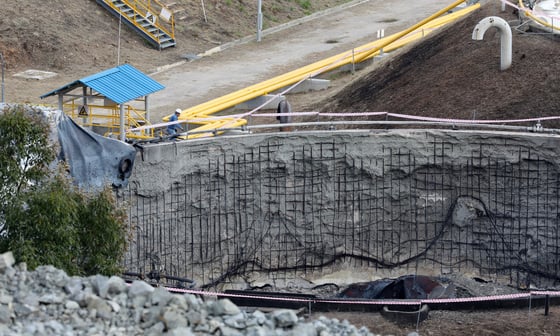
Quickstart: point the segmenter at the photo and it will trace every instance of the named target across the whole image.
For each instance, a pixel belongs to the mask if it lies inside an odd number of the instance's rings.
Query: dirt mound
[[[431,117],[471,119],[509,119],[556,115],[560,113],[560,81],[558,75],[560,68],[558,53],[559,42],[544,35],[513,30],[513,60],[511,68],[505,71],[500,71],[500,40],[498,31],[494,29],[487,31],[483,41],[472,41],[472,32],[477,23],[485,17],[499,14],[507,20],[514,20],[518,18],[512,11],[496,14],[496,6],[488,4],[468,17],[422,42],[399,52],[398,56],[386,60],[373,70],[365,73],[335,94],[309,108],[313,110],[344,112],[369,111],[381,111]],[[559,122],[542,124],[546,127],[559,127]]]

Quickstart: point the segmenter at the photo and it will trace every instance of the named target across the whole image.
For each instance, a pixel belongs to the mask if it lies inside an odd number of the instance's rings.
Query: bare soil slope
[[[8,71],[22,70],[29,67],[52,71],[74,71],[83,72],[86,67],[97,69],[112,66],[116,63],[119,28],[119,20],[97,4],[95,0],[24,0],[2,0],[2,19],[0,23],[0,51],[4,56]],[[228,1],[216,0],[197,1],[193,0],[164,0],[175,13],[176,23],[177,47],[159,51],[152,48],[138,35],[123,25],[121,31],[121,62],[127,61],[146,71],[161,65],[180,60],[184,53],[199,53],[221,44],[255,33],[256,29],[257,6],[255,1],[233,0]],[[264,19],[262,24],[264,29],[304,16],[308,14],[341,4],[349,0],[277,0],[270,4],[265,2],[262,7]]]
[[[256,33],[257,1],[235,0],[163,0],[175,13],[177,46],[160,51],[153,48],[141,37],[123,24],[120,28],[120,53],[119,48],[119,20],[92,0],[1,0],[2,16],[0,23],[0,51],[6,63],[6,100],[13,102],[29,102],[30,95],[37,103],[39,95],[77,79],[126,62],[147,73],[155,71],[158,67],[183,60],[185,55],[196,55],[222,44]],[[350,0],[277,0],[273,2],[263,1],[263,30],[309,14],[342,4]],[[31,95],[22,93],[26,80],[11,76],[15,73],[29,69],[55,72],[59,75],[50,80],[44,91]]]
[[[500,71],[500,40],[498,31],[494,28],[487,31],[483,41],[472,41],[472,32],[477,23],[485,17],[498,14],[508,20],[518,19],[511,9],[504,13],[496,13],[496,3],[488,4],[468,17],[423,42],[398,52],[397,56],[388,58],[372,71],[366,71],[348,85],[324,100],[306,107],[310,110],[335,111],[340,112],[381,111],[430,117],[472,119],[512,119],[542,116],[560,115],[560,41],[532,32],[522,33],[513,29],[513,60],[511,68],[505,71]],[[546,123],[546,127],[558,127],[560,123]]]

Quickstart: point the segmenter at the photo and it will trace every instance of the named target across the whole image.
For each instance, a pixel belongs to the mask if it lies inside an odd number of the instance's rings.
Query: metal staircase
[[[174,30],[175,25],[173,13],[167,7],[156,0],[96,0],[96,2],[105,8],[117,17],[121,18],[123,22],[132,28],[147,40],[151,45],[160,50],[176,45]]]

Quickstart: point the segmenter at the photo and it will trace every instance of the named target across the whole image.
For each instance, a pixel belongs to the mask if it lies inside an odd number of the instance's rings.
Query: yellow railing
[[[174,16],[171,10],[157,0],[148,0],[144,1],[136,0],[123,0],[121,1],[133,9],[134,13],[132,17],[125,15],[122,16],[135,26],[150,36],[160,44],[160,37],[151,32],[145,27],[139,24],[136,20],[139,16],[150,21],[160,30],[173,39],[175,39],[175,25]],[[113,2],[104,0],[104,3],[118,12],[121,12],[120,8],[116,7]]]
[[[302,80],[316,76],[346,65],[364,61],[380,54],[381,50],[387,52],[395,50],[422,38],[438,28],[456,20],[481,7],[479,3],[446,15],[440,16],[464,2],[465,1],[456,1],[451,5],[408,29],[340,54],[331,57],[265,81],[245,88],[215,99],[181,111],[180,120],[193,124],[204,125],[193,130],[217,129],[221,127],[238,127],[246,124],[246,120],[230,118],[228,123],[223,123],[224,119],[193,122],[194,119],[204,119],[215,113],[225,110],[243,102],[268,94],[297,83]],[[202,133],[204,134],[189,135],[188,139],[214,135],[216,133]],[[170,116],[165,116],[163,120],[168,121]],[[180,137],[184,140],[188,137]]]
[[[84,127],[99,128],[97,129],[104,131],[104,136],[119,135],[120,125],[120,107],[117,105],[113,106],[97,105],[93,104],[83,105],[74,100],[72,100],[64,104],[63,109],[64,113],[72,118],[75,122]],[[139,110],[129,105],[125,105],[124,109],[125,117],[125,128],[137,128],[143,126],[148,125],[149,121],[145,119],[145,111]],[[126,134],[127,138],[148,139],[154,138],[154,128],[148,128],[135,132],[130,132]]]

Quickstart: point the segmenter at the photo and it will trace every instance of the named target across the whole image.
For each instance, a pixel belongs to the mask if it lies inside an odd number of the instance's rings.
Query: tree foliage
[[[112,191],[108,188],[99,192],[87,193],[74,186],[61,169],[52,170],[49,166],[55,156],[53,145],[48,143],[48,126],[40,120],[26,115],[21,108],[6,111],[0,118],[0,139],[2,164],[0,165],[2,200],[0,223],[0,253],[11,249],[19,261],[26,262],[31,269],[46,263],[62,269],[73,275],[105,274],[109,275],[121,272],[120,262],[126,249],[127,237],[125,223],[126,213],[117,207]]]
[[[24,188],[28,188],[35,182],[45,178],[48,172],[48,164],[54,160],[54,149],[48,144],[49,127],[43,120],[35,116],[26,114],[23,106],[18,105],[12,108],[6,108],[0,119],[0,174],[1,178],[0,193],[0,204],[5,204],[18,195]]]

